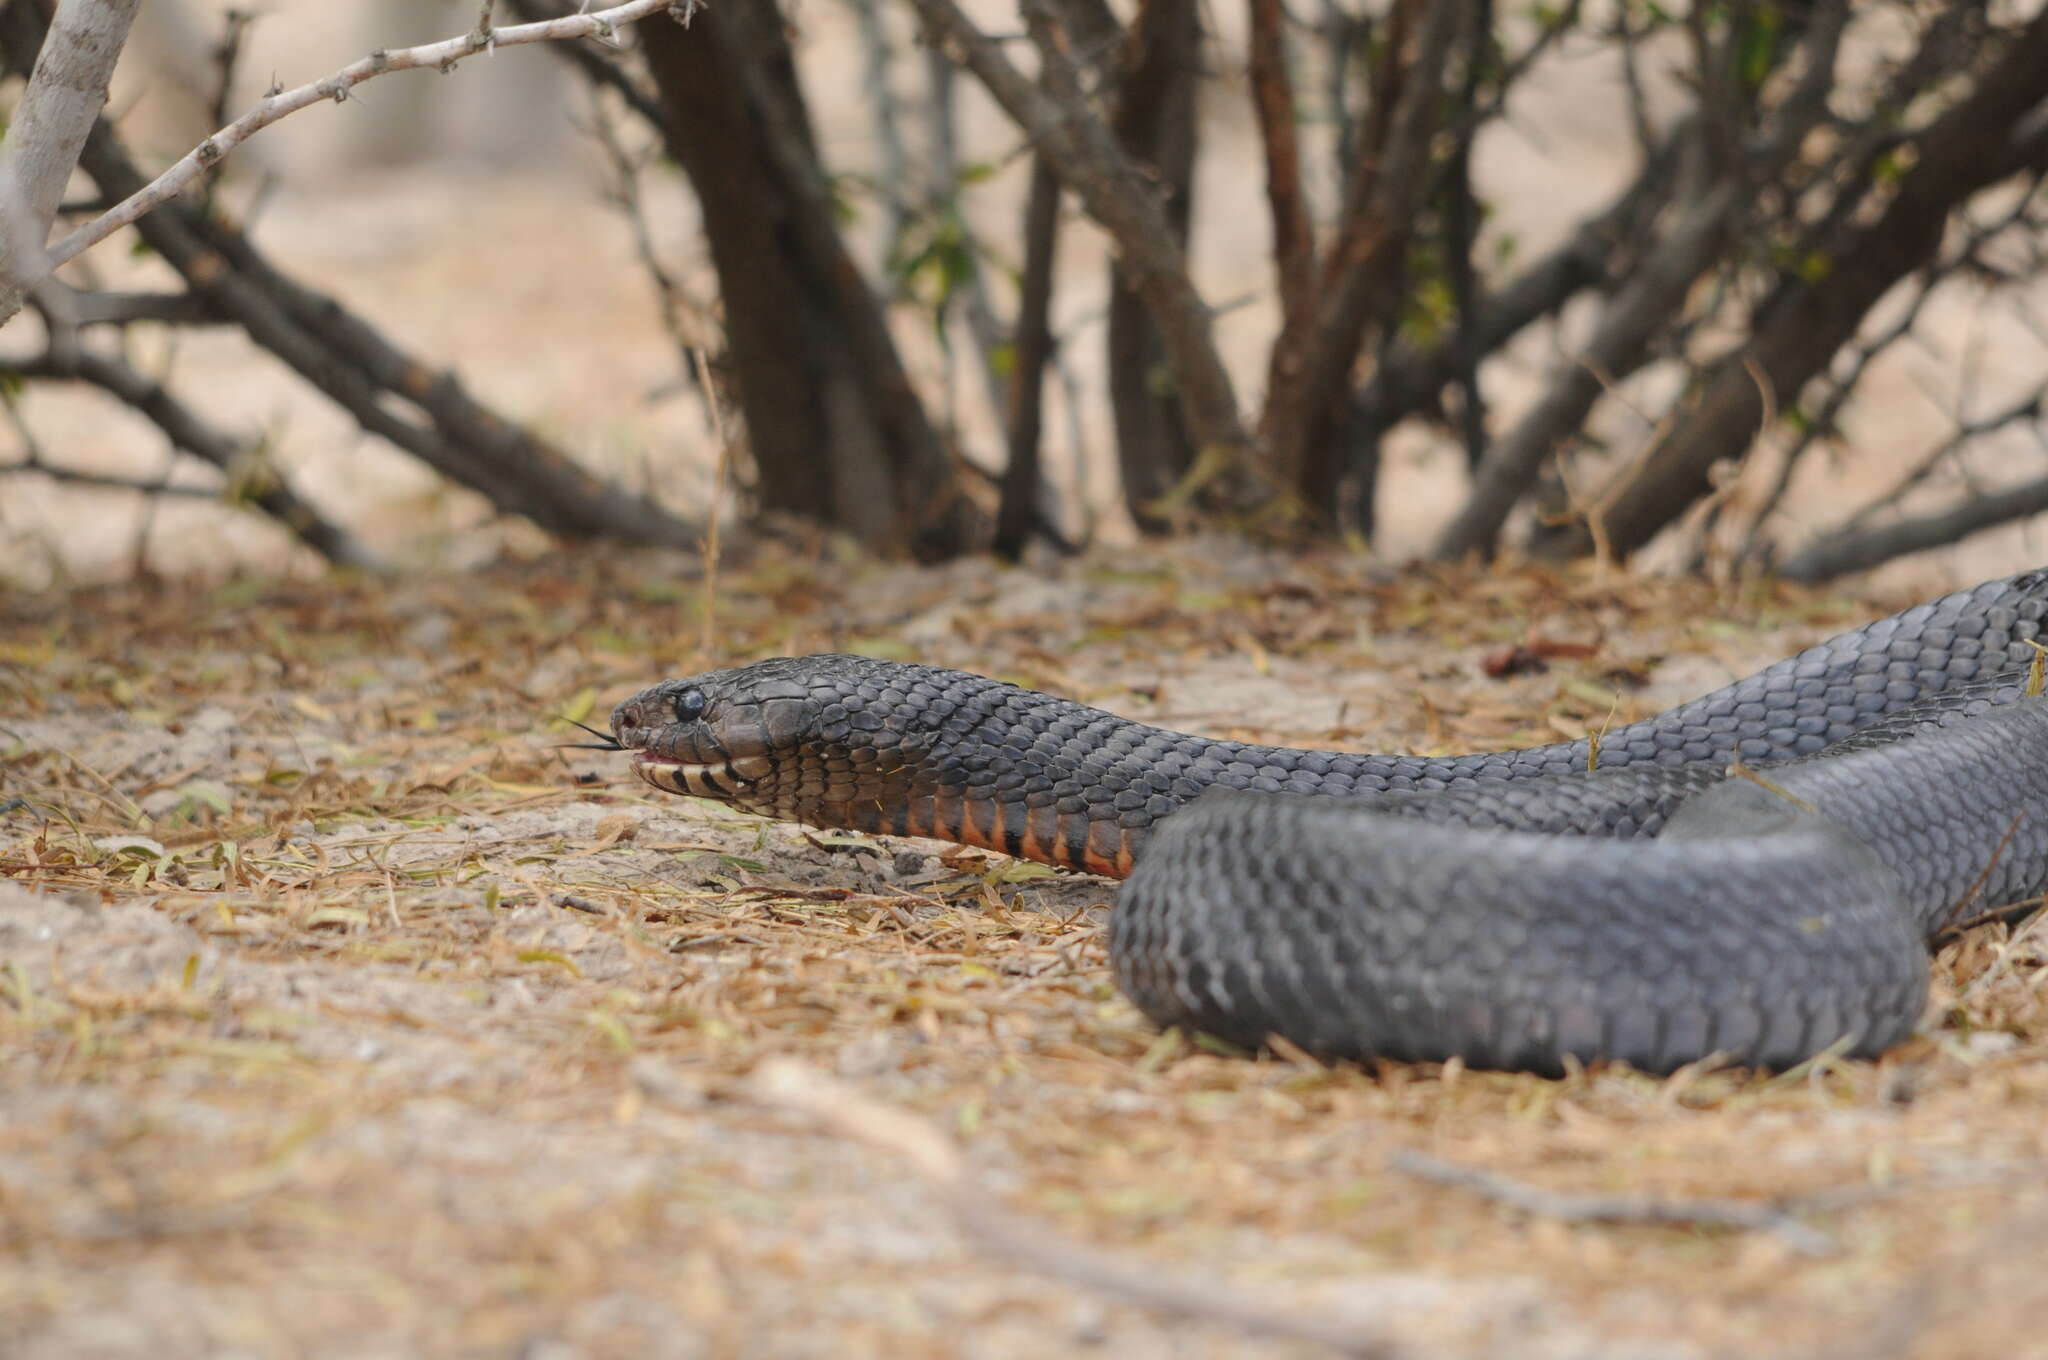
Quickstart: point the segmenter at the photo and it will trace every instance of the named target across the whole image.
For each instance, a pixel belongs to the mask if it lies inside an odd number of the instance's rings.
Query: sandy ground
[[[1384,749],[1460,749],[1543,740],[1649,712],[1914,597],[1709,588],[1571,573],[1371,575],[1341,556],[1282,561],[1212,542],[1028,574],[967,562],[939,572],[767,557],[720,585],[715,658],[701,652],[688,562],[615,556],[415,582],[122,588],[12,601],[0,622],[0,1305],[11,1355],[1312,1355],[1331,1332],[1417,1356],[2022,1355],[2037,1337],[2048,1214],[2048,964],[2037,935],[1982,929],[1936,961],[1937,997],[1918,1036],[1878,1063],[1825,1062],[1780,1078],[1699,1071],[1664,1082],[1605,1067],[1560,1082],[1424,1066],[1332,1070],[1220,1055],[1155,1032],[1113,989],[1098,930],[1113,885],[929,844],[810,834],[647,791],[601,754],[553,751],[549,711],[594,714],[655,677],[768,652],[853,647],[976,666],[1154,720],[1227,735]],[[1788,1209],[1783,1231],[1566,1222],[1416,1179],[1399,1158],[1417,1152],[1560,1191]],[[1590,645],[1545,673],[1486,679],[1485,656],[1532,638]],[[1188,1282],[1201,1307],[1133,1300],[1117,1271]],[[780,1062],[826,1121],[762,1089]],[[1210,1315],[1243,1302],[1265,1334]]]

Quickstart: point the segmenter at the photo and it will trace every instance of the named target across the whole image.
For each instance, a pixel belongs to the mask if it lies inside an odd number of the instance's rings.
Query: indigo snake
[[[1780,1068],[1827,1051],[1874,1055],[1912,1032],[1927,1001],[1927,941],[1958,918],[2021,902],[2048,887],[2048,703],[2033,699],[2028,670],[2048,607],[2048,569],[1985,583],[1832,638],[1713,693],[1604,735],[1595,758],[1587,741],[1442,757],[1266,747],[1169,731],[976,674],[853,656],[778,658],[657,684],[616,707],[609,739],[634,752],[636,773],[655,787],[819,826],[946,839],[1127,880],[1111,917],[1108,942],[1117,982],[1150,1017],[1254,1048],[1276,1035],[1323,1059],[1463,1060],[1475,1066],[1546,1071],[1602,1057],[1661,1072],[1709,1056]]]

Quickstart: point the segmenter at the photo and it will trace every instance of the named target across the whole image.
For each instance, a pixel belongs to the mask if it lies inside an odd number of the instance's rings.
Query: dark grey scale
[[[723,793],[740,805],[799,814],[902,797],[898,790],[980,791],[1013,809],[1052,804],[1071,845],[1083,818],[1120,825],[1141,864],[1112,925],[1114,959],[1125,987],[1155,1017],[1257,1040],[1279,1031],[1316,1050],[1551,1065],[1568,1056],[1617,1056],[1664,1067],[1724,1046],[1757,1063],[1792,1061],[1841,1037],[1873,1052],[1910,1026],[1927,982],[1916,942],[1972,892],[1987,909],[2040,890],[2048,809],[2041,704],[2020,703],[2017,678],[2048,615],[2048,575],[2032,573],[1946,597],[1819,645],[1701,699],[1606,735],[1593,774],[1585,742],[1455,757],[1384,756],[1257,747],[1163,731],[972,675],[856,658],[785,659],[660,685],[619,707],[613,732],[657,759],[650,781]],[[1818,826],[1757,784],[1720,778],[1736,755],[1826,813]],[[701,724],[677,720],[676,699],[693,686],[727,714],[715,748]],[[794,743],[763,757],[770,773],[742,788],[733,756],[754,757],[767,731]],[[1627,845],[1530,835],[1504,827],[1653,839]],[[1200,850],[1202,868],[1172,892],[1174,862]],[[1279,791],[1199,799],[1231,785]]]

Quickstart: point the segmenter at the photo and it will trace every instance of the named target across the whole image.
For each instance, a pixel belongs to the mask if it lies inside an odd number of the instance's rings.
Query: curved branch
[[[1971,494],[1948,509],[1918,518],[1822,539],[1789,558],[1779,569],[1780,576],[1798,582],[1817,582],[1871,568],[1908,553],[1952,544],[1968,534],[2048,511],[2048,478],[2041,478],[1993,494]]]
[[[178,449],[217,468],[227,477],[233,493],[246,463],[244,445],[213,428],[169,391],[117,357],[74,346],[66,354],[51,353],[27,359],[0,359],[0,369],[24,378],[84,382],[109,393],[154,423]],[[325,518],[274,475],[250,483],[242,493],[246,500],[283,525],[307,545],[337,565],[376,566],[375,556],[343,529]],[[40,464],[35,470],[69,480],[91,484],[126,485],[118,479],[96,479]],[[179,488],[133,488],[175,493]]]
[[[137,223],[143,237],[197,294],[349,412],[363,428],[410,452],[440,473],[482,494],[502,511],[526,515],[542,528],[567,535],[682,546],[694,546],[698,528],[586,471],[560,451],[470,397],[453,371],[438,371],[398,348],[334,299],[302,286],[273,268],[243,233],[182,204],[170,204]],[[81,165],[104,188],[117,194],[141,184],[141,176],[109,127],[102,123],[88,140]]]
[[[322,101],[344,102],[355,85],[396,70],[434,68],[446,72],[463,59],[496,47],[552,40],[591,38],[611,39],[616,28],[667,10],[683,22],[694,8],[695,0],[634,0],[605,10],[497,29],[480,28],[459,37],[403,49],[376,51],[330,76],[289,91],[274,91],[241,116],[209,137],[156,178],[95,219],[73,231],[49,251],[46,269],[53,269],[177,195],[257,131],[298,110]],[[82,145],[91,116],[77,138]],[[123,0],[131,11],[139,0]]]

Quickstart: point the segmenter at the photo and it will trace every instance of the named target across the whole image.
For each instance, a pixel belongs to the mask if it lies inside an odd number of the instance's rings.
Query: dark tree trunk
[[[1268,392],[1260,428],[1278,479],[1289,487],[1305,523],[1320,531],[1334,530],[1344,482],[1352,462],[1344,429],[1351,402],[1353,368],[1372,331],[1391,316],[1402,259],[1435,168],[1432,147],[1442,116],[1441,81],[1452,45],[1470,6],[1458,4],[1429,5],[1403,0],[1394,7],[1376,75],[1373,121],[1364,132],[1358,172],[1353,176],[1320,271],[1314,306],[1282,329],[1269,364]]]
[[[653,22],[640,29],[647,62],[666,108],[664,136],[695,187],[722,293],[730,360],[755,462],[762,508],[789,512],[849,530],[870,546],[935,558],[964,550],[974,537],[972,507],[957,491],[954,463],[928,420],[894,347],[879,303],[841,240],[780,13],[773,0],[723,0],[697,13],[688,28]]]
[[[1051,531],[1040,508],[1044,490],[1041,469],[1042,414],[1045,370],[1055,344],[1050,325],[1061,191],[1056,177],[1041,158],[1034,163],[1025,221],[1025,260],[1020,281],[1017,318],[1012,337],[1013,364],[1009,382],[1007,410],[1008,463],[1003,476],[993,549],[999,555],[1013,561],[1020,558],[1034,530]]]
[[[1192,208],[1192,177],[1197,142],[1195,110],[1199,76],[1200,16],[1195,0],[1147,0],[1131,28],[1113,123],[1121,145],[1134,161],[1151,168],[1176,242],[1186,245]],[[1121,267],[1114,267],[1107,325],[1109,386],[1125,499],[1134,520],[1145,532],[1164,533],[1171,528],[1168,518],[1153,508],[1193,467],[1193,448],[1175,389],[1165,344],[1147,307]]]

